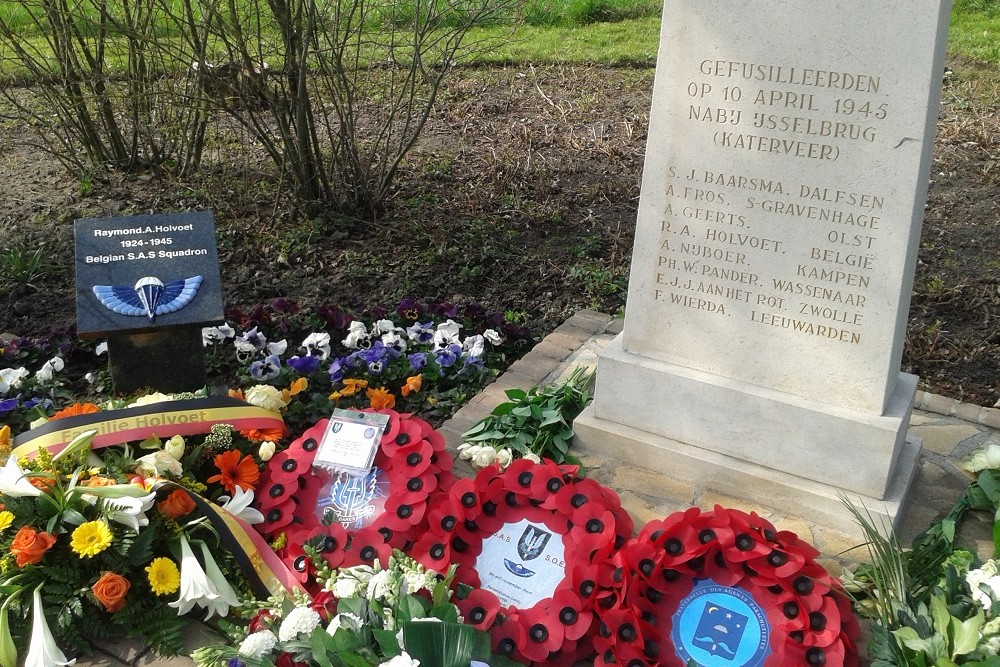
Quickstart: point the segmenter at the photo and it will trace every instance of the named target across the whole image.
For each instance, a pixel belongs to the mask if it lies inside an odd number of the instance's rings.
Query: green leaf
[[[526,398],[528,396],[524,390],[513,388],[505,391],[506,397],[512,401],[520,401]]]
[[[402,652],[397,639],[397,632],[376,628],[372,628],[373,635],[380,648],[383,655],[387,658],[391,658],[401,654]]]
[[[428,602],[413,595],[406,595],[399,601],[398,610],[398,617],[401,621],[406,622],[416,618],[422,618],[426,616],[427,609],[423,606]]]
[[[348,653],[338,654],[335,657],[334,664],[337,667],[371,667],[371,663],[365,659],[356,654]]]
[[[471,626],[445,622],[439,623],[418,622],[403,624],[404,643],[408,654],[422,664],[438,667],[468,667],[471,660],[487,660],[490,654],[490,638],[488,634]]]
[[[18,653],[11,634],[9,622],[8,607],[13,597],[8,597],[0,608],[0,667],[17,667]]]
[[[975,617],[963,621],[951,616],[951,632],[953,648],[951,654],[952,658],[970,653],[978,647],[981,629],[985,621],[984,611],[980,608]]]
[[[1000,501],[1000,482],[997,478],[995,473],[991,470],[982,470],[977,477],[978,485],[986,495],[995,507]]]
[[[311,644],[313,659],[320,667],[332,667],[332,664],[327,654],[327,641],[333,639],[322,626],[315,628],[311,636]]]

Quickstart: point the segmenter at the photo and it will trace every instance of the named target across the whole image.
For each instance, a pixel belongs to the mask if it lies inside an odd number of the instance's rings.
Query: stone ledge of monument
[[[590,328],[582,328],[571,323],[568,319],[567,321],[557,327],[553,332],[561,334],[579,343],[583,343],[600,331],[595,331]]]
[[[518,373],[512,372],[509,369],[496,380],[496,383],[500,383],[513,388],[517,388],[526,391],[535,386],[536,382],[530,378]]]
[[[588,329],[593,333],[599,333],[603,331],[613,318],[608,314],[586,309],[578,311],[565,322],[582,329]]]
[[[985,407],[973,404],[964,403],[958,400],[935,394],[918,390],[915,395],[914,408],[920,410],[944,416],[952,416],[962,420],[980,424],[992,428],[1000,428],[1000,409]]]
[[[80,656],[75,664],[79,667],[128,667],[129,663],[123,662],[99,648],[97,648],[92,655],[86,656]]]
[[[622,333],[624,325],[624,318],[617,318],[608,324],[604,332],[614,335]]]
[[[554,336],[561,336],[558,334],[551,334],[533,347],[529,354],[538,354],[555,360],[561,362],[565,360],[578,348],[579,344],[576,344],[571,348],[564,344],[550,340]],[[571,339],[564,339],[568,341]]]
[[[541,354],[536,354],[532,351],[520,359],[514,362],[508,369],[508,371],[525,377],[533,380],[533,386],[538,384],[550,374],[561,366],[561,361]],[[581,343],[589,338],[590,334],[587,337],[580,341]]]

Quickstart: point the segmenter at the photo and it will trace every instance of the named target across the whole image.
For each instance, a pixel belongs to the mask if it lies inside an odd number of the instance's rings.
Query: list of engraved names
[[[841,184],[826,182],[811,165],[841,161],[851,155],[852,146],[870,146],[881,136],[883,124],[893,111],[888,101],[887,85],[877,73],[843,71],[776,64],[704,59],[692,61],[686,88],[686,108],[673,110],[691,131],[686,141],[705,141],[722,150],[708,151],[698,163],[670,162],[665,167],[665,205],[658,214],[659,244],[652,288],[655,301],[723,317],[739,317],[754,326],[779,329],[850,346],[861,345],[888,198],[874,186],[847,188]],[[781,169],[767,167],[780,159]],[[732,160],[717,157],[732,152]]]

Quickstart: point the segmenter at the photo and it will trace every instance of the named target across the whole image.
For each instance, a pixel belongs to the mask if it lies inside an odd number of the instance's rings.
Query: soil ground
[[[654,70],[637,68],[551,66],[460,69],[453,74],[415,150],[407,157],[388,206],[374,221],[339,218],[310,219],[294,215],[268,165],[237,135],[215,147],[198,176],[184,181],[138,176],[99,175],[84,183],[66,172],[54,158],[30,144],[32,130],[15,117],[0,126],[0,251],[43,249],[47,267],[27,284],[0,277],[0,333],[39,335],[74,325],[73,219],[205,208],[215,213],[227,304],[250,306],[281,297],[348,308],[362,304],[394,306],[402,296],[479,303],[505,312],[543,334],[580,307],[616,313],[624,304]],[[922,389],[990,407],[1000,399],[1000,326],[1000,222],[998,193],[1000,137],[996,68],[951,61],[934,151],[932,176],[907,333],[904,370],[921,375]]]

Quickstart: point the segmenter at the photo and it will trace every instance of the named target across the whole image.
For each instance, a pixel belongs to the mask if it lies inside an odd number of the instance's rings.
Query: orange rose
[[[91,589],[97,599],[108,612],[116,612],[122,609],[126,602],[125,598],[130,586],[130,582],[122,576],[112,572],[105,572]]]
[[[177,489],[165,498],[159,504],[160,510],[168,517],[175,520],[187,515],[195,509],[196,505],[187,492],[182,489]]]
[[[10,550],[15,556],[17,566],[21,567],[39,562],[47,550],[55,544],[56,540],[55,536],[42,532],[37,531],[29,526],[23,526],[14,537]]]

